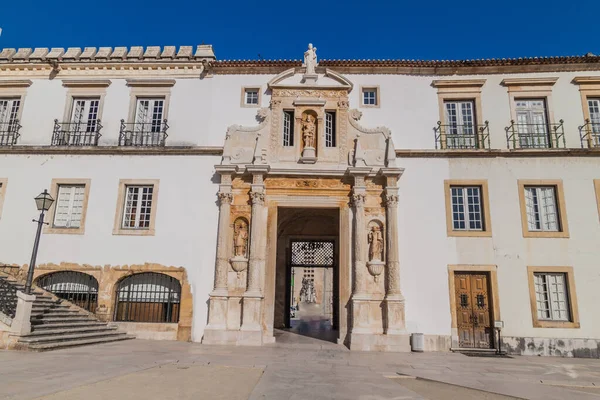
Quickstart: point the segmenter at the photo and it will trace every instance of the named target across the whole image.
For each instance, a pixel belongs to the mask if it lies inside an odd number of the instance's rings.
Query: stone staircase
[[[37,297],[33,303],[31,318],[31,334],[18,336],[13,348],[18,349],[36,351],[45,351],[71,347],[133,339],[135,337],[118,330],[117,327],[110,326],[105,322],[99,321],[94,314],[88,312],[39,288],[35,287],[33,293]],[[20,291],[24,290],[23,283],[10,276],[0,273],[0,279],[4,280]]]

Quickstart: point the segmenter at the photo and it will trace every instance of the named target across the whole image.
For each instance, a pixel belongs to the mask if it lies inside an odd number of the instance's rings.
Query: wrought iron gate
[[[60,271],[41,276],[37,281],[37,285],[45,290],[54,294],[58,297],[67,300],[80,307],[93,313],[96,311],[98,300],[98,281],[93,276],[83,273],[75,271]]]

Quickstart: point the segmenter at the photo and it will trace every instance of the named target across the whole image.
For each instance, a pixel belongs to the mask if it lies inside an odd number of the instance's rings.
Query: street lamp
[[[44,192],[39,195],[34,199],[36,203],[37,209],[41,212],[38,220],[32,220],[32,222],[37,222],[38,224],[33,250],[28,272],[25,288],[25,293],[30,295],[33,277],[41,233],[42,227],[44,223],[44,214],[50,207],[54,201],[50,194],[45,189]]]

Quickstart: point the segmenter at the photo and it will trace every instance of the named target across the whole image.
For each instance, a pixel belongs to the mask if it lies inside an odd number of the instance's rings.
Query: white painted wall
[[[515,336],[600,338],[600,319],[594,309],[600,302],[600,265],[600,227],[592,180],[600,178],[600,160],[596,158],[478,158],[446,159],[405,158],[397,163],[407,170],[400,181],[400,233],[401,283],[406,299],[407,329],[428,334],[450,335],[450,314],[447,264],[498,264],[501,315],[505,323],[504,335]],[[216,183],[212,181],[213,166],[221,161],[219,157],[197,156],[78,156],[0,155],[0,178],[9,178],[0,226],[0,262],[28,264],[36,226],[28,221],[37,216],[32,199],[55,178],[87,178],[92,180],[85,235],[43,235],[38,263],[65,261],[97,265],[151,262],[186,267],[194,295],[193,340],[200,340],[206,320],[208,294],[212,287],[217,226]],[[227,126],[234,124],[254,125],[257,108],[240,107],[242,86],[262,86],[262,106],[269,106],[266,84],[273,75],[217,75],[206,79],[178,79],[171,93],[168,145],[222,146]],[[436,88],[431,87],[432,80],[450,78],[394,75],[348,75],[355,85],[351,95],[351,107],[363,111],[362,125],[369,127],[384,125],[392,129],[396,147],[400,149],[434,149],[433,128],[439,118]],[[532,328],[526,269],[528,265],[574,267],[581,324],[581,329],[548,329]],[[516,179],[563,179],[571,237],[567,239],[526,239],[522,237]],[[448,238],[446,234],[443,179],[488,179],[493,238]],[[161,179],[155,237],[112,236],[119,178]],[[52,80],[35,79],[25,98],[20,144],[49,145],[53,119],[63,117],[67,92],[59,78]],[[567,147],[580,147],[577,126],[584,122],[578,86],[571,83],[575,76],[600,75],[597,71],[576,73],[520,74],[509,77],[560,77],[553,89],[553,107],[556,120],[564,118]],[[489,120],[492,148],[507,148],[504,127],[511,123],[508,90],[499,83],[509,75],[484,76],[460,76],[455,79],[488,79],[482,90],[483,120]],[[131,92],[122,78],[111,78],[112,83],[107,89],[102,120],[104,126],[101,145],[113,145],[117,142],[120,119],[127,118]],[[381,107],[359,108],[360,86],[380,86]]]

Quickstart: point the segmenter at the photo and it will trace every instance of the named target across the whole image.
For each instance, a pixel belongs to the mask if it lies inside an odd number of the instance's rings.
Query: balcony
[[[16,144],[19,136],[19,131],[21,127],[19,120],[15,119],[8,122],[0,122],[0,146],[11,146]]]
[[[102,127],[100,120],[96,120],[73,122],[60,122],[56,119],[54,122],[54,129],[52,139],[52,146],[97,146],[100,135],[101,137],[100,131]]]
[[[600,148],[600,122],[598,121],[592,122],[587,118],[584,125],[578,127],[580,135],[581,145],[582,148]]]
[[[119,140],[119,146],[145,146],[150,147],[161,146],[165,146],[165,142],[167,137],[167,130],[169,127],[166,119],[162,121],[125,123],[122,119],[121,124]]]
[[[483,126],[472,124],[450,124],[444,125],[439,120],[436,127],[434,127],[435,143],[435,149],[490,149],[489,129],[488,122],[486,120]]]
[[[511,119],[511,126],[505,127],[507,142],[508,149],[537,149],[560,148],[566,148],[563,122],[562,118],[558,123],[524,124],[517,123]]]

